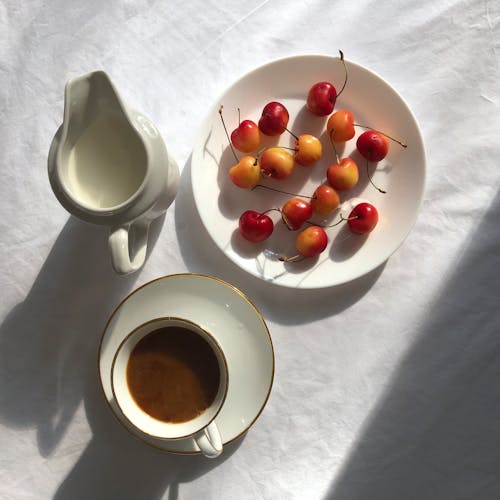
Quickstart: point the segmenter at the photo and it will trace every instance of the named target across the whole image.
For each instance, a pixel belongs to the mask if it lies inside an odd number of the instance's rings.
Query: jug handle
[[[149,228],[151,221],[147,219],[143,219],[125,225],[112,228],[108,240],[111,253],[113,267],[118,274],[128,274],[137,271],[144,263],[146,257]]]

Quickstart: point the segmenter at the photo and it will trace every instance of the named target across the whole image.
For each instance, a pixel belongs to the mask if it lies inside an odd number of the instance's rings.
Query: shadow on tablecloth
[[[69,218],[57,239],[25,300],[13,308],[0,327],[0,422],[10,428],[35,428],[40,455],[51,456],[64,435],[66,448],[85,449],[76,464],[59,487],[55,499],[161,498],[168,486],[170,499],[177,498],[178,484],[199,476],[224,461],[239,447],[241,440],[229,446],[222,458],[211,461],[198,456],[188,457],[173,456],[147,446],[129,435],[113,418],[100,391],[97,364],[98,345],[106,321],[112,311],[134,286],[140,272],[125,277],[116,275],[112,269],[107,243],[107,230]],[[89,443],[87,422],[83,419],[74,419],[82,400],[93,435]],[[164,220],[160,218],[152,226],[149,249],[153,248]]]
[[[70,217],[61,231],[25,300],[14,307],[0,327],[0,419],[4,424],[15,428],[36,427],[39,452],[43,456],[50,455],[67,429],[82,399],[84,383],[89,373],[96,368],[96,361],[92,357],[106,320],[112,309],[130,289],[136,279],[135,275],[123,277],[116,275],[112,269],[107,243],[107,229],[84,223]]]
[[[500,466],[500,399],[499,395],[500,361],[500,190],[488,211],[470,237],[467,246],[448,277],[429,312],[428,318],[420,329],[422,334],[394,374],[391,385],[367,421],[344,466],[325,497],[330,500],[355,500],[369,498],[373,500],[462,499],[480,498],[486,500],[500,499],[500,481],[498,473]]]
[[[118,424],[110,411],[98,386],[97,372],[93,372],[93,376],[89,378],[84,398],[87,417],[92,429],[93,436],[75,465],[56,493],[55,500],[71,500],[148,499],[163,499],[174,500],[178,499],[179,485],[191,481],[223,463],[236,451],[244,440],[244,437],[226,446],[222,455],[215,459],[208,459],[200,455],[188,456],[170,454],[149,446],[134,437]],[[168,488],[168,496],[164,495]]]

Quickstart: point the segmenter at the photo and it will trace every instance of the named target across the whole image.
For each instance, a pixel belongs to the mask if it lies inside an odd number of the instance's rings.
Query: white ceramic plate
[[[99,372],[102,388],[108,404],[120,423],[130,432],[148,444],[169,452],[187,454],[201,453],[192,439],[169,441],[157,439],[142,433],[133,427],[121,412],[113,397],[111,385],[111,369],[114,353],[126,335],[139,325],[153,318],[172,316],[188,318],[213,334],[224,351],[228,365],[229,383],[226,401],[216,420],[224,444],[231,442],[243,434],[251,427],[262,411],[269,397],[274,375],[274,352],[268,329],[260,313],[244,294],[224,281],[211,277],[193,274],[180,274],[160,278],[144,285],[133,292],[118,306],[109,319],[102,337],[99,352]]]
[[[352,191],[339,193],[348,207],[352,198],[369,201],[377,207],[380,219],[377,228],[367,237],[360,237],[350,233],[344,225],[328,229],[329,245],[319,257],[292,264],[283,264],[277,257],[295,254],[295,233],[285,229],[277,212],[272,217],[277,223],[273,235],[265,242],[256,245],[243,240],[237,231],[239,217],[247,209],[262,211],[283,205],[290,196],[257,189],[251,192],[232,185],[227,172],[234,162],[218,113],[219,105],[224,105],[224,115],[230,132],[238,125],[237,107],[241,109],[241,119],[251,119],[257,122],[266,103],[277,100],[286,106],[290,114],[289,128],[296,134],[309,133],[320,137],[323,144],[323,157],[314,167],[296,166],[291,177],[282,182],[265,178],[264,184],[295,193],[311,195],[316,187],[325,180],[327,167],[334,162],[333,150],[325,133],[326,117],[313,116],[305,106],[306,93],[315,82],[329,80],[339,89],[342,85],[344,72],[339,58],[319,55],[304,55],[274,61],[247,74],[231,86],[214,104],[202,126],[193,151],[191,171],[194,199],[201,218],[208,232],[222,252],[243,269],[256,276],[287,287],[320,288],[341,284],[362,276],[385,262],[404,240],[414,223],[422,199],[425,179],[425,156],[423,142],[416,120],[401,96],[383,79],[359,65],[346,61],[349,75],[347,86],[336,102],[335,110],[348,109],[354,113],[356,123],[367,125],[407,142],[407,149],[391,142],[388,156],[372,172],[373,181],[388,192],[382,195],[369,184],[365,170],[365,161],[355,149],[356,138],[364,131],[359,128],[355,137],[339,150],[342,156],[352,156],[360,168],[360,181]],[[286,132],[273,142],[293,148],[294,139]],[[316,222],[326,222],[314,216]]]

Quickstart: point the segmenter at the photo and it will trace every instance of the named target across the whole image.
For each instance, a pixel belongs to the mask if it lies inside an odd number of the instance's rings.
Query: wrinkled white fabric
[[[500,370],[500,130],[499,79],[500,4],[494,0],[347,2],[324,0],[235,2],[225,1],[157,2],[151,0],[102,2],[34,1],[0,1],[0,290],[0,498],[5,499],[324,499],[500,499],[500,400],[498,393]],[[381,269],[352,284],[319,291],[281,289],[251,277],[226,260],[204,230],[193,202],[189,177],[190,155],[200,122],[218,95],[242,74],[274,58],[303,53],[337,54],[339,47],[352,60],[380,74],[400,92],[416,115],[425,141],[428,165],[424,202],[416,224],[404,244]],[[130,290],[158,276],[186,271],[219,276],[246,292],[265,316],[274,342],[276,358],[275,382],[267,407],[245,438],[228,447],[220,460],[167,455],[133,440],[113,419],[99,391],[96,360],[99,338],[109,313]],[[69,78],[100,68],[109,73],[126,101],[155,121],[182,170],[181,191],[167,215],[144,269],[126,279],[112,274],[106,247],[106,231],[70,218],[54,197],[47,178],[46,159],[50,142],[62,118],[64,84]]]

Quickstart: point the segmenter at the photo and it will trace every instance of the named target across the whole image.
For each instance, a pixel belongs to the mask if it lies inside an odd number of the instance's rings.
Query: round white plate
[[[425,180],[425,156],[422,138],[414,116],[400,95],[380,77],[359,65],[346,61],[349,77],[345,90],[338,98],[335,109],[348,109],[354,113],[355,122],[380,130],[407,143],[406,149],[390,141],[389,155],[371,169],[373,181],[388,192],[383,195],[368,183],[365,161],[355,149],[356,138],[364,131],[358,128],[355,137],[338,150],[341,156],[352,156],[359,166],[361,180],[353,190],[340,193],[342,203],[356,197],[374,203],[379,213],[379,223],[373,232],[366,237],[351,234],[344,224],[328,229],[329,245],[319,257],[292,264],[283,264],[277,257],[295,255],[295,233],[285,228],[276,212],[269,214],[277,222],[274,232],[267,241],[257,244],[247,242],[238,233],[238,218],[247,209],[262,211],[282,206],[290,196],[257,188],[252,191],[241,189],[232,184],[227,172],[235,163],[219,117],[218,108],[223,104],[226,123],[230,133],[238,124],[237,108],[241,109],[241,119],[251,119],[257,123],[265,104],[277,100],[286,106],[290,114],[289,129],[297,135],[310,133],[319,137],[323,144],[323,158],[313,167],[296,166],[291,176],[284,181],[264,179],[263,184],[291,192],[310,196],[318,185],[325,181],[327,167],[335,162],[332,148],[325,131],[327,117],[316,117],[304,106],[308,90],[316,82],[326,80],[332,82],[338,90],[342,86],[344,71],[339,58],[319,55],[304,55],[274,61],[247,74],[231,86],[216,102],[203,123],[193,151],[191,176],[195,202],[204,225],[218,247],[241,268],[257,277],[288,287],[319,288],[341,284],[362,276],[382,264],[400,246],[414,223],[422,199]],[[266,141],[293,148],[294,138],[286,132],[281,137]],[[316,216],[312,219],[320,224],[326,222]],[[330,220],[338,220],[337,212]]]
[[[213,334],[223,349],[228,363],[229,383],[226,401],[216,420],[224,444],[231,442],[243,434],[251,427],[262,411],[269,397],[274,375],[274,352],[268,329],[260,313],[244,294],[230,284],[216,278],[193,274],[178,274],[157,279],[144,285],[133,292],[115,309],[108,321],[103,334],[99,350],[99,373],[103,392],[113,413],[124,427],[146,443],[169,452],[186,454],[201,453],[192,439],[169,441],[155,439],[136,430],[123,415],[113,397],[111,385],[111,367],[114,354],[124,337],[139,325],[153,318],[171,316],[188,318]]]

